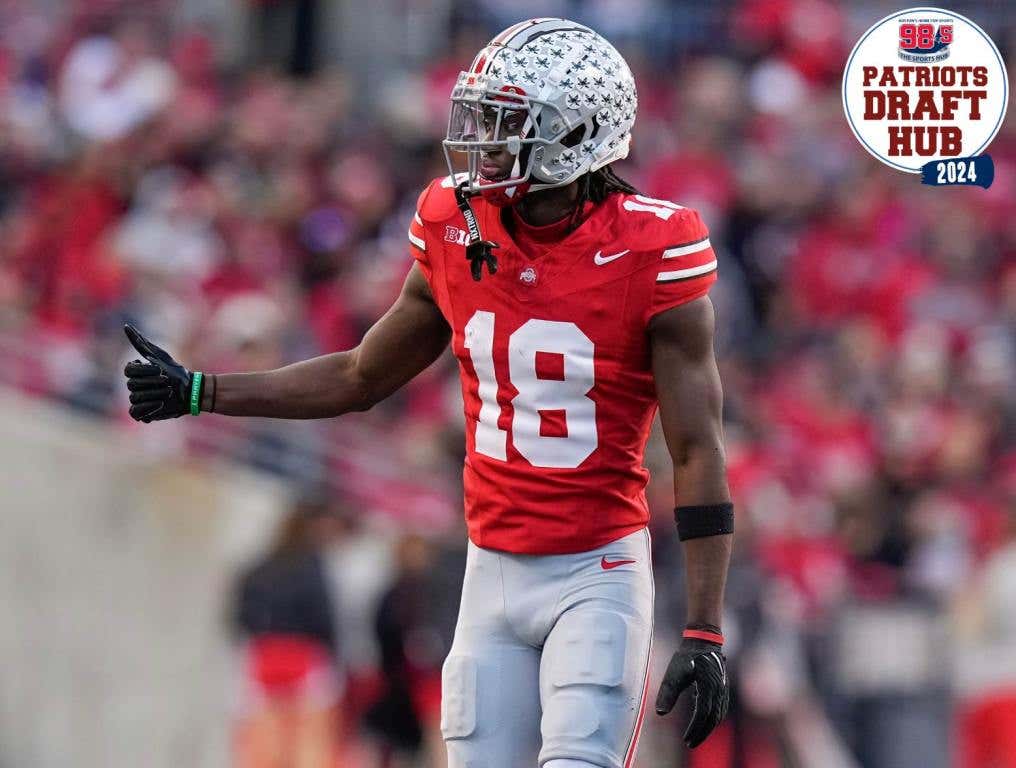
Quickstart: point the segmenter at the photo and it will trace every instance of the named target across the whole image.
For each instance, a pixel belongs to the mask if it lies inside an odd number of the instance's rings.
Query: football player
[[[716,278],[717,259],[698,213],[672,202],[644,197],[613,173],[611,164],[627,156],[637,105],[634,77],[620,54],[594,30],[564,19],[532,19],[504,30],[481,51],[454,87],[446,148],[450,174],[429,184],[421,195],[407,236],[414,260],[397,301],[355,348],[265,372],[206,375],[188,370],[129,326],[126,334],[145,359],[126,365],[132,417],[147,422],[206,411],[235,416],[323,418],[369,409],[434,362],[450,343],[459,363],[466,421],[465,508],[470,544],[458,624],[443,672],[442,730],[452,768],[631,768],[644,713],[653,620],[653,591],[643,451],[657,407],[673,462],[677,525],[687,567],[688,622],[656,696],[656,713],[667,714],[683,690],[692,690],[693,710],[684,737],[689,748],[699,745],[727,713],[728,688],[720,620],[733,528],[721,435],[721,388],[713,351],[713,308],[707,293]]]

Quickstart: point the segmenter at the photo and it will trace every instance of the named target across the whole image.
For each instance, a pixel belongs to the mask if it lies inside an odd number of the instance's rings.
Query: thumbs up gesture
[[[199,412],[203,385],[203,375],[199,372],[191,372],[176,361],[170,354],[147,339],[133,325],[125,324],[124,330],[130,343],[145,360],[133,360],[127,364],[124,370],[130,395],[130,416],[145,423],[177,417],[189,413],[195,415]]]

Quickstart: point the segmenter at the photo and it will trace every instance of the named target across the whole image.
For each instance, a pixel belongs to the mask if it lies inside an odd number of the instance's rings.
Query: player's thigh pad
[[[586,609],[577,605],[559,618],[545,646],[541,671],[543,714],[541,725],[543,744],[540,754],[540,765],[551,759],[585,760],[595,765],[622,768],[631,747],[642,706],[651,629],[649,625],[632,616],[601,609]]]
[[[476,656],[454,649],[443,666],[441,731],[447,747],[449,768],[535,768],[540,744],[539,724],[540,710],[538,686],[539,652],[534,648],[489,644],[480,648]]]
[[[467,738],[475,732],[477,708],[477,663],[473,657],[465,655],[449,655],[444,663],[442,676],[441,732],[446,740]]]

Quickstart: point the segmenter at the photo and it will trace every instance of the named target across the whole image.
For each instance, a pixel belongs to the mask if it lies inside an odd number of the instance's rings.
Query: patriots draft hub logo
[[[1008,101],[1008,83],[1006,69],[996,46],[985,32],[972,21],[949,10],[934,8],[911,8],[887,16],[868,29],[854,47],[845,66],[842,89],[844,111],[852,131],[867,151],[889,166],[910,173],[920,173],[923,167],[935,161],[976,157],[986,149],[1001,127]]]

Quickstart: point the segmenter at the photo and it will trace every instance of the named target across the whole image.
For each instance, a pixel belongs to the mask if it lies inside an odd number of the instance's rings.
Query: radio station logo
[[[905,61],[919,63],[931,63],[944,60],[948,57],[950,52],[949,47],[952,43],[953,25],[944,23],[937,26],[931,22],[917,23],[911,21],[899,22],[899,57]]]
[[[979,158],[999,131],[1009,102],[1006,67],[994,42],[978,25],[960,14],[940,8],[914,8],[897,12],[878,21],[861,37],[848,58],[843,77],[842,92],[844,111],[852,131],[865,149],[888,166],[910,173],[923,173],[925,183],[935,183],[928,174],[943,163],[945,183],[970,183],[985,186],[986,178],[976,179],[978,172],[989,173],[990,157]]]

